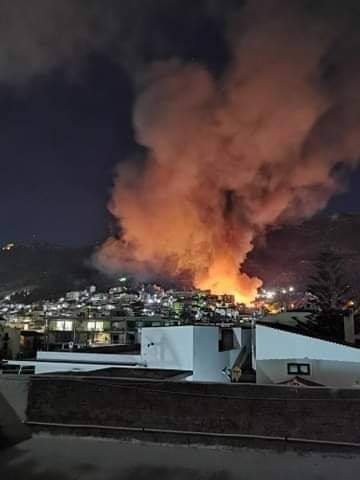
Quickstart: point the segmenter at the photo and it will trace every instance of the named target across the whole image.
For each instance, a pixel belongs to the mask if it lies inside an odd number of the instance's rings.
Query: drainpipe
[[[355,332],[354,315],[354,311],[353,309],[349,309],[344,316],[344,338],[346,342],[350,343],[355,344]]]

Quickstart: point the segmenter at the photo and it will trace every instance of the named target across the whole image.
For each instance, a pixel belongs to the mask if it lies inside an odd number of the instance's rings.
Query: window
[[[73,323],[72,321],[62,320],[60,321],[56,321],[56,323],[55,330],[60,331],[71,331],[73,327]]]
[[[31,375],[35,374],[35,366],[22,366],[19,373],[22,375]]]
[[[220,328],[219,331],[219,351],[225,351],[230,350],[234,348],[234,340],[233,331],[232,329]]]
[[[287,366],[287,371],[289,375],[311,375],[310,364],[294,363],[293,363],[288,363]]]
[[[111,323],[111,329],[114,330],[122,332],[124,332],[125,328],[125,324],[124,322],[120,322],[116,321]]]
[[[89,322],[88,323],[88,330],[91,331],[103,331],[104,326],[102,321],[91,321]]]
[[[2,367],[2,372],[5,374],[18,374],[20,370],[20,365],[12,364],[4,364]]]

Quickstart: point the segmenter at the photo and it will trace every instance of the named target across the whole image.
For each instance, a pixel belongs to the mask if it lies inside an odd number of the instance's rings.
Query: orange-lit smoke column
[[[233,293],[238,301],[251,302],[262,281],[239,272],[256,236],[270,226],[308,217],[326,205],[329,198],[339,187],[331,172],[339,160],[345,158],[351,168],[360,149],[360,136],[356,135],[357,123],[349,125],[346,115],[343,120],[346,127],[332,142],[324,141],[324,134],[337,121],[332,117],[333,105],[339,100],[320,92],[320,62],[332,39],[326,29],[315,28],[296,11],[288,11],[284,2],[279,12],[267,12],[265,7],[257,11],[258,2],[250,2],[245,18],[249,27],[241,37],[232,36],[233,60],[223,78],[215,81],[203,66],[176,61],[154,64],[142,79],[134,112],[134,124],[138,142],[148,148],[146,165],[138,172],[133,161],[122,163],[118,171],[110,207],[123,232],[122,239],[110,238],[99,251],[97,258],[102,267],[113,271],[126,269],[141,274],[145,272],[176,276],[189,271],[196,286],[218,293]]]

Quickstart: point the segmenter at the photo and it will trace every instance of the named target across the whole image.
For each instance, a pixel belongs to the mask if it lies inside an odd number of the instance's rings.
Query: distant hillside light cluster
[[[13,249],[15,247],[15,243],[9,242],[11,243],[8,243],[2,246],[1,250],[5,252],[5,251],[9,251]]]
[[[272,1],[264,2],[249,1],[242,11],[237,24],[230,24],[228,35],[232,50],[232,61],[220,78],[216,78],[203,66],[178,60],[154,62],[138,81],[138,94],[133,115],[137,141],[148,151],[145,165],[138,169],[132,160],[119,166],[109,209],[118,222],[121,237],[110,237],[99,250],[97,256],[97,263],[109,271],[127,271],[144,276],[162,275],[172,277],[190,276],[195,286],[219,294],[232,293],[238,302],[251,303],[262,283],[259,278],[249,276],[240,269],[253,246],[254,239],[272,226],[284,224],[310,217],[325,206],[332,195],[344,188],[342,172],[357,167],[360,152],[358,84],[359,74],[345,39],[346,25],[333,19],[311,15],[301,2]],[[332,62],[336,63],[336,74],[331,74]],[[347,55],[340,55],[343,48]]]

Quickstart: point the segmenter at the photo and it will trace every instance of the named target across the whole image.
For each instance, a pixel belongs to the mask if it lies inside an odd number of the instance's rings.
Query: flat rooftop
[[[109,367],[107,368],[99,369],[88,371],[80,371],[76,372],[72,371],[64,372],[51,372],[51,376],[54,375],[84,377],[111,377],[132,379],[157,380],[170,380],[174,379],[185,378],[193,374],[192,371],[161,369],[143,368]],[[49,374],[40,374],[43,375],[49,376]]]

